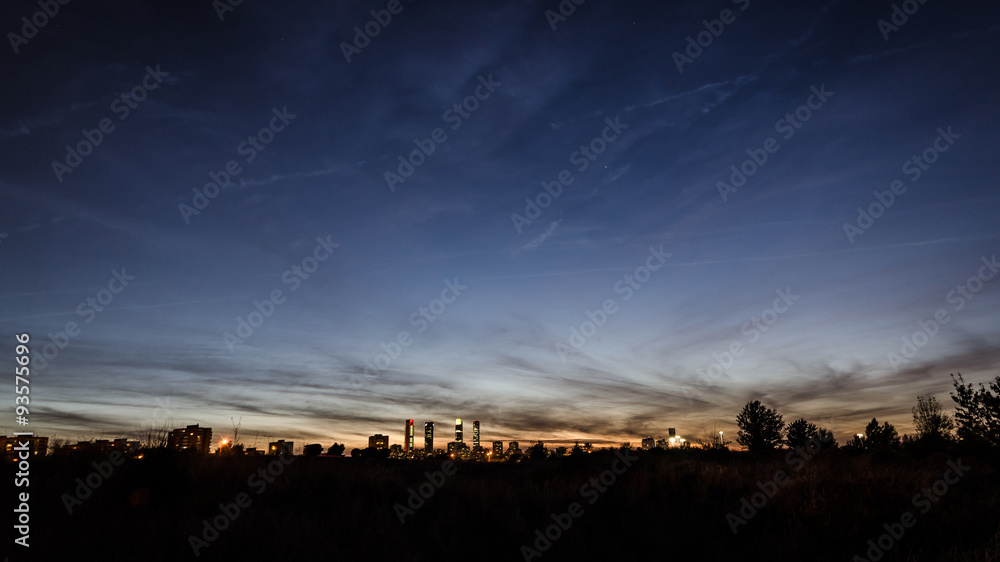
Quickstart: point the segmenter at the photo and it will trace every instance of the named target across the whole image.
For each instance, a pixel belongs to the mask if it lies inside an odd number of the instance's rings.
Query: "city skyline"
[[[434,420],[424,421],[424,444],[415,447],[415,419],[405,419],[399,441],[394,441],[393,432],[384,430],[369,431],[359,443],[333,437],[318,440],[305,438],[300,434],[280,434],[276,432],[246,431],[240,420],[240,426],[220,430],[198,423],[181,425],[166,423],[158,427],[148,426],[127,431],[109,431],[101,433],[99,437],[93,433],[76,435],[76,439],[61,435],[41,436],[35,432],[35,438],[51,439],[65,446],[71,443],[107,442],[111,436],[116,441],[132,440],[138,447],[139,439],[161,440],[170,448],[174,448],[173,442],[187,440],[189,435],[197,435],[198,448],[205,453],[227,446],[232,447],[238,444],[246,448],[258,449],[257,444],[262,444],[288,441],[298,443],[297,450],[301,452],[305,446],[314,443],[322,445],[324,450],[337,443],[345,446],[345,455],[352,450],[372,447],[373,439],[382,440],[382,449],[397,445],[404,454],[447,450],[434,445]],[[473,420],[473,446],[464,445],[470,450],[490,450],[484,443],[507,443],[513,446],[522,441],[530,445],[540,442],[557,447],[570,447],[584,443],[612,449],[628,442],[635,448],[646,448],[645,443],[651,440],[658,447],[675,441],[693,446],[702,444],[711,445],[717,434],[723,444],[722,434],[728,430],[715,425],[711,432],[698,436],[670,427],[661,428],[662,430],[617,441],[602,441],[579,437],[567,440],[553,440],[529,436],[499,438],[495,435],[482,436],[480,420]],[[453,439],[445,445],[465,443],[462,418],[456,418]],[[859,433],[852,432],[839,435],[846,441]],[[821,421],[818,426],[826,430],[831,429]],[[734,422],[731,436],[737,435]],[[243,439],[238,438],[239,431],[243,431]],[[786,425],[794,420],[785,418]],[[247,435],[254,434],[252,441]]]
[[[890,4],[823,1],[813,4],[751,2],[572,4],[573,13],[553,18],[551,4],[532,0],[515,4],[401,3],[388,20],[383,2],[287,7],[243,2],[230,11],[158,1],[110,6],[61,5],[51,22],[4,54],[0,158],[0,338],[9,357],[18,333],[32,335],[31,432],[52,437],[126,434],[137,426],[201,424],[223,434],[242,416],[244,434],[283,436],[298,443],[364,443],[372,433],[400,436],[400,420],[437,420],[437,443],[450,442],[450,419],[482,420],[482,441],[633,443],[673,427],[690,440],[736,428],[735,416],[750,399],[850,436],[875,416],[910,434],[917,395],[934,396],[950,410],[951,373],[979,384],[1000,372],[1000,261],[998,140],[997,5],[926,3],[893,30],[879,24],[894,17]],[[16,34],[39,7],[35,3],[4,6],[5,29]]]

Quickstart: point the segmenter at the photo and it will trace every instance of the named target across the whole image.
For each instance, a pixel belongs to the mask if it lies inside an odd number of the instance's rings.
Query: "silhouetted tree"
[[[362,450],[358,448],[353,448],[350,455],[353,458],[360,458],[362,455]]]
[[[829,430],[821,427],[817,431],[817,437],[823,444],[823,448],[834,448],[838,447],[838,444],[833,433]]]
[[[782,417],[777,411],[763,406],[759,401],[747,402],[737,418],[737,424],[739,428],[737,443],[751,452],[770,450],[776,447],[781,441],[784,424]]]
[[[361,451],[361,458],[370,458],[387,459],[391,453],[388,449],[380,449],[373,447],[367,447]],[[352,452],[352,456],[354,456],[353,451]]]
[[[934,397],[917,396],[917,406],[912,408],[913,417],[918,439],[929,441],[946,441],[951,439],[954,423],[948,414],[944,413],[942,407]]]
[[[321,444],[308,444],[303,447],[303,456],[311,457],[314,456],[318,456],[322,453],[323,449]]]
[[[972,384],[966,384],[960,372],[957,376],[952,375],[955,392],[950,395],[957,405],[954,419],[958,429],[957,434],[960,439],[975,442],[985,443],[994,446],[1000,446],[1000,375],[987,388],[981,382],[977,391]]]
[[[805,446],[811,438],[818,438],[818,427],[814,424],[807,422],[804,418],[800,418],[788,424],[786,442],[790,447],[795,448]]]
[[[339,456],[343,455],[345,449],[345,445],[337,443],[330,446],[327,452],[328,455],[332,455]]]
[[[577,441],[571,451],[571,455],[574,456],[579,456],[585,454],[585,453],[579,443]]]
[[[164,421],[158,425],[151,422],[147,424],[140,424],[128,433],[133,439],[139,441],[140,449],[147,449],[166,448],[169,435],[172,429],[170,421]]]
[[[542,441],[538,441],[529,447],[527,453],[529,460],[540,460],[545,459],[548,455],[548,450]]]
[[[858,453],[862,452],[866,450],[866,446],[865,439],[863,435],[855,434],[848,443],[845,444],[844,449],[845,450],[851,453]]]
[[[865,437],[863,441],[864,448],[869,451],[880,452],[887,452],[897,450],[900,444],[900,438],[894,426],[888,422],[885,422],[880,426],[876,418],[873,418],[866,427],[865,432]]]
[[[713,425],[713,429],[709,432],[706,433],[704,439],[699,439],[699,446],[705,450],[728,450],[728,446],[733,442],[724,440],[723,434],[718,429],[717,425]]]
[[[622,442],[619,448],[623,453],[627,452],[631,452],[633,449],[630,442]]]

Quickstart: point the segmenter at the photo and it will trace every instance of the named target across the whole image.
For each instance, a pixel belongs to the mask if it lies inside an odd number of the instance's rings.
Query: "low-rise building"
[[[172,430],[168,437],[168,448],[179,451],[192,451],[206,454],[210,453],[212,430],[211,428],[202,428],[197,424],[189,425],[185,428],[179,428]]]
[[[45,456],[48,448],[48,437],[28,436],[14,436],[10,437],[4,436],[0,436],[0,450],[2,450],[7,460],[17,460],[19,452],[14,449],[26,444],[30,457],[41,456]]]
[[[277,440],[279,441],[269,443],[268,454],[271,455],[284,455],[291,456],[293,452],[294,441]]]

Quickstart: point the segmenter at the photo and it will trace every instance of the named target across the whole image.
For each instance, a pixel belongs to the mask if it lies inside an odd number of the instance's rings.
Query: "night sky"
[[[999,7],[981,2],[908,1],[895,18],[889,1],[561,3],[551,1],[266,3],[248,0],[230,9],[204,2],[68,3],[32,34],[23,21],[42,9],[31,1],[5,2],[0,133],[0,320],[5,362],[11,366],[17,332],[32,334],[31,428],[37,434],[74,439],[122,435],[142,424],[209,425],[221,438],[242,415],[241,440],[275,438],[363,447],[369,434],[384,433],[400,444],[404,419],[438,422],[438,448],[451,439],[453,418],[481,419],[484,440],[622,442],[676,430],[691,440],[721,429],[734,438],[736,413],[757,398],[791,420],[801,416],[833,430],[842,444],[874,415],[910,432],[916,395],[935,395],[950,410],[951,372],[977,383],[997,376],[1000,338],[1000,202]]]

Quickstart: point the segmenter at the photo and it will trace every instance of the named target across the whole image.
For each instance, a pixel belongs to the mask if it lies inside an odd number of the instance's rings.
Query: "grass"
[[[541,556],[545,560],[853,560],[906,511],[912,512],[917,520],[879,562],[948,560],[971,562],[1000,559],[1000,483],[997,454],[953,451],[913,456],[903,453],[892,457],[852,456],[841,450],[822,451],[795,470],[782,453],[759,455],[720,452],[656,450],[643,454],[601,494],[581,495],[581,486],[617,465],[612,452],[512,464],[458,463],[458,470],[401,525],[393,505],[407,503],[408,490],[428,481],[424,473],[441,469],[440,461],[420,462],[298,457],[265,487],[247,484],[250,476],[276,459],[199,457],[164,454],[129,460],[68,514],[61,499],[103,459],[81,455],[33,460],[31,470],[32,560],[256,560],[292,558],[386,560],[523,560],[521,546],[534,544],[536,531],[552,524],[551,514],[564,514],[575,501],[584,511]],[[221,515],[219,503],[232,503],[241,491],[253,502],[195,557],[188,536],[202,534],[203,521]],[[790,473],[788,481],[734,534],[726,517],[759,490],[757,483],[771,481],[778,469]],[[959,457],[972,469],[922,515],[912,497],[944,476],[948,461]]]

